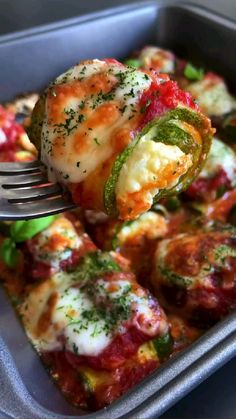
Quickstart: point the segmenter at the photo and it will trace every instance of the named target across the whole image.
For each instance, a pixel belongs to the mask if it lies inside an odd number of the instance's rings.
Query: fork
[[[75,207],[70,198],[66,196],[61,186],[55,183],[49,183],[46,173],[46,169],[40,161],[35,161],[24,163],[0,163],[0,220],[13,220],[30,219],[58,213],[71,209]]]

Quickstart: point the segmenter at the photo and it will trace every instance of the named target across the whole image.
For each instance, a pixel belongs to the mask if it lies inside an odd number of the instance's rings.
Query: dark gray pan
[[[107,56],[123,57],[128,55],[131,51],[148,43],[154,43],[171,49],[181,56],[207,66],[225,76],[232,88],[236,92],[235,64],[236,60],[236,24],[232,21],[193,5],[174,5],[168,2],[146,2],[131,6],[125,6],[10,35],[0,37],[0,102],[12,99],[16,94],[41,89],[56,75],[82,59]],[[163,366],[106,409],[90,414],[85,413],[68,404],[50,379],[28,340],[4,291],[0,290],[0,411],[5,418],[24,419],[63,419],[67,418],[108,419],[124,418],[135,419],[155,419],[166,410],[236,354],[236,318],[233,313],[214,327],[195,343]]]

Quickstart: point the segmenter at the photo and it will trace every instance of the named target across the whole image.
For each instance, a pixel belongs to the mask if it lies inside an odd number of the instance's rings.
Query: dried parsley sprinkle
[[[86,66],[83,66],[83,67],[80,72],[80,74],[84,74],[83,75],[85,74]]]
[[[73,344],[72,349],[73,347],[73,351],[77,356],[79,353],[78,346],[74,343]]]
[[[124,96],[128,96],[129,98],[129,96],[133,98],[135,97],[134,89],[132,87],[130,91],[130,92],[124,94]]]
[[[82,109],[80,110],[84,109],[85,105],[85,101],[81,101],[80,106],[79,104],[79,109]]]
[[[101,145],[100,144],[97,138],[93,138],[93,140],[97,145]]]
[[[144,106],[141,107],[140,111],[141,113],[145,113],[146,109],[150,106],[151,102],[151,101],[152,100],[148,99]]]
[[[81,114],[78,116],[78,121],[77,119],[78,123],[84,122],[83,121],[86,119],[85,115]]]
[[[79,114],[77,118],[76,117],[77,113],[72,109],[64,109],[64,113],[69,117],[67,118],[66,118],[64,123],[54,124],[53,126],[54,128],[53,133],[57,133],[63,137],[69,136],[73,130],[77,128],[78,124],[83,122],[86,118],[83,114]]]
[[[125,105],[121,108],[119,108],[119,111],[123,114],[125,111],[127,107],[127,105]]]

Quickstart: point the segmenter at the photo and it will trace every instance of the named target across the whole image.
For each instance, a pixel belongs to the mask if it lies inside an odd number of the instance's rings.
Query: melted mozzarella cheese
[[[220,116],[230,112],[236,107],[236,103],[232,96],[229,93],[225,84],[223,80],[217,77],[212,78],[210,77],[206,77],[202,80],[191,84],[186,88],[197,100],[199,104],[202,109],[207,115],[212,116],[210,115]]]
[[[169,51],[153,46],[147,46],[142,49],[140,53],[139,58],[142,67],[149,68],[151,67],[155,69],[157,68],[160,72],[167,73],[174,73],[175,67],[175,58],[173,54]]]
[[[114,153],[114,145],[112,145],[112,139],[120,130],[125,129],[129,132],[132,119],[135,115],[136,109],[141,93],[151,85],[151,78],[139,71],[116,64],[97,60],[85,62],[76,66],[57,78],[51,90],[57,96],[53,98],[49,92],[46,101],[46,115],[42,129],[42,161],[47,165],[49,179],[53,181],[58,180],[65,183],[69,182],[78,183],[82,181]],[[94,90],[100,83],[102,88],[98,91]]]
[[[129,194],[139,193],[139,199],[146,203],[148,208],[152,205],[153,197],[158,193],[159,189],[169,188],[170,189],[178,183],[180,176],[187,172],[187,171],[192,164],[192,159],[190,155],[185,155],[178,146],[172,145],[167,145],[159,142],[151,141],[147,138],[143,136],[130,155],[127,160],[122,166],[116,187],[116,196],[118,201],[128,202],[130,199]]]
[[[68,273],[62,272],[38,285],[31,291],[21,307],[21,313],[26,330],[32,342],[39,351],[61,350],[65,348],[79,355],[98,356],[111,342],[115,335],[125,333],[131,324],[149,336],[154,336],[165,331],[167,325],[164,316],[161,312],[155,300],[151,298],[144,289],[137,285],[133,288],[132,283],[127,279],[107,280],[101,278],[85,284],[77,283],[74,277]]]
[[[91,298],[78,288],[71,287],[61,294],[56,305],[53,317],[53,322],[64,324],[64,329],[63,334],[65,338],[65,347],[69,350],[76,352],[81,355],[95,356],[102,352],[111,341],[111,335],[107,330],[106,320],[104,319]]]
[[[61,261],[68,259],[72,255],[72,251],[79,248],[82,244],[82,240],[78,235],[73,225],[67,218],[62,216],[56,219],[48,228],[44,230],[35,238],[33,244],[34,258],[39,261],[42,261],[46,263],[51,265],[52,268],[58,269]]]
[[[202,171],[201,170],[200,177],[209,178],[214,177],[220,169],[223,169],[227,175],[228,179],[232,182],[233,186],[236,182],[236,157],[234,151],[228,146],[221,141],[214,137],[208,157]]]
[[[118,234],[118,238],[120,243],[124,243],[125,242],[131,240],[136,237],[145,236],[149,239],[155,239],[159,237],[163,237],[167,232],[167,222],[165,218],[161,215],[157,213],[152,211],[148,211],[140,216],[140,217],[127,225],[123,226]]]
[[[212,275],[215,271],[215,267],[221,268],[226,266],[227,262],[227,257],[236,257],[236,250],[230,247],[231,246],[217,244],[217,241],[214,246],[206,251],[205,258],[201,263],[198,259],[197,255],[199,251],[199,246],[204,237],[198,236],[189,235],[186,233],[179,234],[172,239],[167,239],[163,240],[158,243],[154,258],[154,267],[155,265],[154,273],[152,278],[154,286],[158,286],[159,282],[168,282],[171,284],[176,284],[180,286],[184,286],[188,289],[193,289],[200,286],[206,287],[208,289],[216,287],[212,281]],[[188,264],[193,266],[193,270],[194,274],[188,276],[186,275],[180,274],[168,266],[168,254],[171,247],[176,244],[176,252],[180,250],[182,256],[184,256],[184,251],[180,249],[180,245],[184,250],[188,246],[192,250],[192,254],[189,254],[189,259]],[[181,264],[179,267],[181,273]],[[173,252],[173,247],[171,251]],[[155,274],[156,271],[157,277]]]

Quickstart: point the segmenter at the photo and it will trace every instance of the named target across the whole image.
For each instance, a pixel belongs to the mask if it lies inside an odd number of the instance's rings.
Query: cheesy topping
[[[157,213],[153,211],[149,211],[143,214],[137,219],[129,223],[124,225],[121,229],[118,234],[119,243],[123,243],[130,240],[138,236],[146,236],[147,238],[152,240],[157,238],[162,237],[167,233],[167,221],[162,215]]]
[[[203,286],[209,289],[215,286],[211,276],[215,271],[219,273],[227,266],[229,257],[236,257],[236,250],[227,244],[221,243],[217,234],[214,236],[199,233],[196,235],[191,235],[184,233],[177,235],[173,238],[160,241],[157,247],[154,258],[155,262],[155,270],[157,277],[153,274],[153,282],[154,286],[161,282],[167,282],[174,285],[183,286],[189,289]],[[187,258],[184,265],[179,264],[175,269],[170,264],[170,254],[173,258],[173,250],[178,261],[178,251],[183,259],[186,254]],[[183,274],[186,270],[187,266],[189,275]],[[205,243],[205,247],[201,248],[202,243]],[[210,239],[213,244],[209,247]],[[225,287],[225,283],[220,286]],[[222,241],[225,239],[223,235]],[[227,288],[227,280],[226,285]]]
[[[170,189],[178,183],[180,176],[186,173],[189,168],[192,164],[192,159],[190,155],[185,155],[178,146],[172,145],[167,145],[159,142],[151,141],[145,136],[143,136],[127,160],[122,167],[116,187],[117,203],[125,203],[132,208],[132,195],[136,199],[138,194],[139,201],[143,204],[144,211],[150,208],[153,202],[153,199],[160,189]]]
[[[139,57],[140,62],[142,67],[147,68],[152,68],[157,70],[163,73],[174,73],[175,69],[175,57],[170,51],[166,50],[153,46],[145,46],[141,51]]]
[[[227,175],[228,178],[234,186],[236,183],[236,157],[234,151],[228,146],[221,141],[214,137],[208,157],[202,171],[201,170],[200,177],[209,178],[214,177],[220,169],[223,169]]]
[[[102,277],[88,282],[77,282],[75,276],[69,273],[62,272],[57,274],[52,278],[37,286],[31,291],[21,307],[21,314],[28,334],[33,343],[39,351],[56,350],[66,349],[80,355],[97,356],[110,344],[116,335],[125,333],[131,325],[151,337],[166,331],[167,324],[164,317],[161,318],[157,302],[144,289],[125,278],[108,280]]]
[[[46,101],[46,113],[42,129],[42,143],[41,158],[48,168],[48,175],[50,180],[55,181],[77,183],[81,182],[99,166],[117,152],[118,145],[122,150],[122,144],[116,144],[115,138],[125,138],[126,143],[123,148],[131,141],[130,133],[141,93],[149,87],[151,83],[149,76],[135,69],[127,68],[120,64],[96,60],[92,60],[79,64],[57,78],[53,85],[48,90]]]
[[[35,237],[33,241],[33,247],[34,257],[37,261],[41,261],[45,263],[50,265],[53,269],[58,269],[61,261],[68,259],[72,255],[72,251],[79,248],[82,244],[82,240],[78,235],[72,223],[65,217],[61,216],[54,221],[48,228],[44,230]]]
[[[227,87],[224,82],[220,77],[208,75],[200,81],[188,85],[187,89],[198,101],[199,105],[206,114],[210,116],[212,115],[219,116],[226,114],[232,111],[236,106],[236,102],[233,98],[228,91]]]

